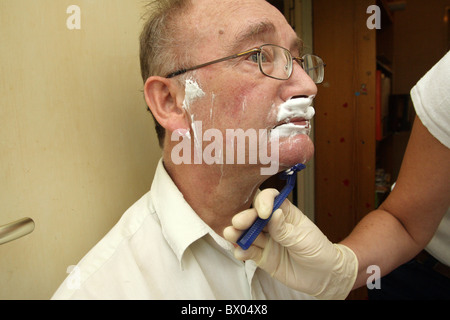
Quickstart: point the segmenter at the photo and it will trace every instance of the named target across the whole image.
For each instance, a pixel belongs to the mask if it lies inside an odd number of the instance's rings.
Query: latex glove
[[[356,256],[352,250],[344,245],[331,243],[323,233],[296,207],[290,201],[285,200],[278,210],[277,209],[265,229],[268,233],[263,231],[248,250],[237,247],[234,253],[236,258],[240,260],[254,260],[258,266],[267,272],[273,277],[291,288],[306,293],[319,299],[345,299],[353,287],[357,275],[358,263]],[[273,206],[274,198],[280,193],[274,189],[264,189],[255,198],[253,208],[237,214],[232,221],[233,226],[227,227],[224,231],[225,238],[235,243],[244,230],[248,229],[258,216],[266,220],[270,216]]]

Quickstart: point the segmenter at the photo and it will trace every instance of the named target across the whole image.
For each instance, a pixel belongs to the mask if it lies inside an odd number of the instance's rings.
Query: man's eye
[[[263,63],[270,62],[273,60],[269,54],[267,52],[263,51],[260,54],[261,58],[261,62]]]
[[[247,59],[248,60],[255,63],[258,63],[258,53],[254,53],[250,55],[249,56]]]

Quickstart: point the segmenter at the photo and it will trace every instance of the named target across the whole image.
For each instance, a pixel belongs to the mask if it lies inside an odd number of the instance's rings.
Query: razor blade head
[[[306,168],[307,167],[303,164],[299,163],[300,164],[297,164],[291,168],[285,171],[287,172],[284,172],[288,175],[291,175],[302,170]]]

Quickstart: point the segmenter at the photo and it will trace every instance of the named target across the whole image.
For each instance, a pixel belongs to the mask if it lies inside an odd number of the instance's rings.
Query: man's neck
[[[199,165],[191,164],[187,164],[175,165],[169,160],[163,162],[168,173],[189,204],[201,219],[213,229],[218,234],[222,237],[224,228],[230,225],[232,217],[239,212],[249,208],[259,187],[264,180],[264,176],[257,174],[250,174],[251,171],[256,171],[254,168],[246,171],[244,167],[239,167],[236,165],[209,165],[203,164]]]

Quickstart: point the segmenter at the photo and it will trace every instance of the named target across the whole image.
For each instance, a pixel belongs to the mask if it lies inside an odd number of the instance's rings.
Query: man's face
[[[309,107],[307,116],[301,112],[312,103],[312,97],[317,93],[317,87],[298,64],[294,61],[293,74],[289,80],[280,80],[269,78],[261,73],[254,57],[245,56],[216,64],[196,70],[186,83],[190,89],[186,90],[185,107],[190,121],[201,121],[203,132],[209,128],[214,128],[223,132],[224,146],[231,143],[226,138],[226,129],[261,130],[279,133],[279,153],[280,171],[290,167],[297,163],[304,163],[312,157],[314,149],[313,144],[304,128],[313,113]],[[279,11],[263,0],[196,0],[194,12],[187,17],[189,26],[186,31],[186,37],[192,37],[192,45],[190,49],[191,60],[194,64],[200,64],[248,50],[266,44],[273,44],[286,48],[297,58],[301,53],[301,47],[296,34]]]

